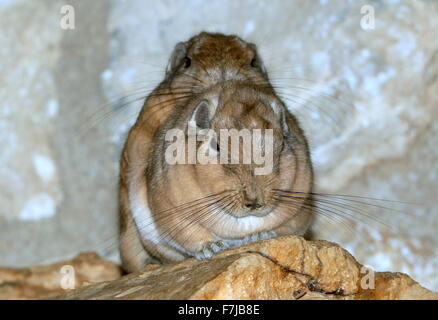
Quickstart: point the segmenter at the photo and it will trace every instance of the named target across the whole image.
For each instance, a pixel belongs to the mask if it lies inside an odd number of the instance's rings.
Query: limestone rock
[[[62,287],[64,277],[71,271],[75,272],[69,274],[73,277],[72,287],[75,288],[92,283],[114,280],[121,277],[122,273],[120,267],[114,263],[102,260],[97,254],[91,253],[82,253],[73,259],[46,266],[19,269],[7,268],[0,268],[0,300],[5,299],[38,299],[59,294],[65,291]]]
[[[26,267],[41,263],[63,260],[79,252],[96,251],[98,246],[108,247],[108,243],[102,244],[107,238],[117,239],[116,204],[117,167],[118,157],[108,138],[109,133],[101,128],[92,128],[83,135],[81,129],[90,125],[87,121],[92,113],[106,102],[102,94],[100,81],[106,62],[107,43],[105,18],[109,2],[100,0],[79,6],[82,1],[68,2],[75,8],[76,26],[75,30],[65,30],[60,27],[61,9],[66,3],[58,0],[44,1],[14,1],[0,1],[0,71],[0,146],[0,266]]]
[[[55,299],[292,299],[432,299],[438,299],[438,295],[422,287],[408,276],[400,273],[389,273],[375,272],[373,281],[367,282],[361,265],[348,252],[337,245],[326,241],[308,241],[296,236],[288,236],[259,242],[217,254],[210,260],[201,262],[191,259],[175,264],[161,266],[150,265],[140,272],[131,274],[117,280],[86,286],[57,297]],[[369,288],[370,284],[374,284],[374,288]]]

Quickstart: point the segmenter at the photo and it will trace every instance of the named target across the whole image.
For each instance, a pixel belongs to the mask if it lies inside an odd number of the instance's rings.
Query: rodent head
[[[173,52],[166,71],[166,80],[177,87],[182,87],[188,83],[193,84],[193,88],[195,92],[199,92],[215,85],[221,82],[230,80],[250,82],[257,84],[268,84],[267,74],[264,66],[254,44],[246,42],[234,35],[227,36],[222,34],[202,32],[185,42],[181,42],[176,45]]]
[[[186,216],[188,220],[197,220],[215,234],[224,237],[237,237],[277,227],[298,213],[306,199],[297,200],[295,209],[282,207],[275,199],[275,190],[292,190],[307,193],[312,185],[312,170],[306,141],[296,121],[275,94],[270,90],[237,81],[226,81],[196,96],[172,115],[157,136],[157,143],[150,159],[151,166],[148,170],[148,188],[150,205],[157,214],[176,207],[211,197],[214,209],[196,211],[192,205],[190,215],[185,208],[175,215]]]

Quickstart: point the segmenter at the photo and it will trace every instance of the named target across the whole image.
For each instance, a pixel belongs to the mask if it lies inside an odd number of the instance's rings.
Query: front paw
[[[211,259],[214,254],[227,249],[229,248],[228,244],[221,240],[217,240],[219,241],[214,241],[206,243],[202,248],[200,251],[196,252],[194,256],[197,260],[202,261],[207,259]]]
[[[263,240],[267,240],[273,238],[274,238],[278,235],[273,231],[262,231],[264,232],[259,232],[252,234],[248,236],[243,239],[243,243],[244,245],[247,244]]]

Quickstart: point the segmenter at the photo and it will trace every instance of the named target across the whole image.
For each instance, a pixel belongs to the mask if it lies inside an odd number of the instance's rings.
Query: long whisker
[[[169,208],[170,209],[163,210],[146,221],[140,221],[140,223],[136,225],[138,229],[131,230],[127,236],[136,236],[137,231],[141,231],[146,230],[157,223],[167,223],[168,219],[172,218],[176,214],[180,214],[179,218],[180,217],[184,218],[190,214],[190,210],[194,208],[196,209],[196,206],[204,205],[213,199],[222,196],[222,193],[217,194],[211,194],[201,198],[186,202],[180,205]],[[104,249],[106,250],[115,245],[118,239],[114,239],[114,237],[112,237],[103,241],[103,243],[107,242],[114,241],[111,245],[111,243]]]
[[[119,113],[126,106],[135,102],[143,100],[147,98],[148,96],[142,95],[142,96],[135,98],[129,100],[120,105],[116,111],[112,110],[109,110],[102,115],[96,119],[97,112],[78,129],[78,135],[80,135],[94,127],[99,123],[106,119],[110,116],[114,116],[114,115]],[[191,97],[192,93],[193,92],[185,90],[187,91],[182,91],[170,93],[158,93],[151,95],[154,96],[163,96],[163,97],[171,95],[179,94],[183,94],[187,98]],[[173,99],[178,99],[183,97],[174,98],[161,101],[149,107],[155,107],[165,103],[171,103]],[[135,114],[138,114],[139,110],[135,110]]]
[[[176,233],[181,234],[191,223],[195,221],[199,221],[198,217],[195,217],[195,214],[199,214],[201,212],[206,211],[208,212],[211,207],[216,205],[220,201],[224,198],[220,198],[219,200],[215,200],[211,202],[206,204],[199,208],[198,207],[183,214],[179,212],[175,213],[175,215],[178,215],[178,223],[173,223],[169,229],[170,224],[165,224],[160,230],[160,235],[159,239],[156,239],[159,243],[164,241],[168,243],[172,243],[173,238]],[[148,251],[149,254],[154,257],[160,256],[156,250],[152,249],[154,251]],[[190,222],[187,224],[186,222]]]
[[[328,219],[338,223],[344,226],[353,234],[352,227],[347,224],[345,220],[349,221],[349,219],[335,211],[326,208],[322,208],[318,206],[311,202],[309,203],[303,203],[301,199],[286,199],[279,197],[275,197],[273,198],[281,203],[281,204],[290,206],[291,205],[296,209],[304,208],[309,209],[313,212],[323,216]]]
[[[226,198],[220,199],[216,204],[216,206],[209,208],[203,212],[201,214],[197,219],[191,219],[190,223],[184,228],[186,228],[196,223],[200,223],[204,225],[208,225],[213,226],[219,221],[220,221],[222,217],[226,215],[225,208],[229,207],[232,202],[236,200],[236,193]],[[190,234],[186,234],[188,235],[182,240],[182,244],[184,247],[189,239],[190,241]]]
[[[287,193],[296,194],[307,195],[311,195],[325,197],[348,198],[358,199],[365,200],[379,201],[393,203],[411,205],[418,205],[414,203],[396,200],[377,198],[362,196],[343,194],[324,193],[316,192],[307,192],[295,191],[283,189],[273,189],[276,191]],[[373,205],[365,202],[361,202],[357,201],[359,203],[361,203],[367,205]],[[377,207],[389,210],[391,210],[391,208],[381,207],[377,206]],[[404,213],[402,212],[400,211],[400,213]]]
[[[368,220],[371,221],[376,222],[385,227],[391,229],[395,228],[382,220],[376,217],[365,211],[361,210],[353,205],[348,203],[349,199],[319,199],[313,195],[312,200],[320,207],[325,204],[324,210],[325,209],[329,208],[333,210],[337,210],[337,213],[350,218],[366,224]],[[279,194],[277,190],[277,195],[284,198],[291,199],[306,199],[307,197],[302,194],[296,195],[291,194],[293,193],[285,194],[281,190]],[[346,209],[352,212],[349,212],[340,209]],[[364,205],[369,205],[366,203],[361,203]],[[359,215],[354,215],[353,213],[357,213]],[[340,200],[344,202],[336,201]]]
[[[314,201],[320,204],[324,204],[329,206],[335,210],[339,210],[340,208],[347,209],[351,211],[359,214],[359,216],[356,216],[350,213],[348,213],[344,211],[338,211],[343,214],[351,216],[352,218],[364,223],[366,223],[366,220],[361,219],[361,215],[362,216],[378,223],[388,228],[391,228],[391,226],[376,217],[373,216],[357,208],[347,204],[334,201],[317,199],[318,198],[313,198],[313,202]],[[298,197],[294,197],[292,198],[296,198]]]

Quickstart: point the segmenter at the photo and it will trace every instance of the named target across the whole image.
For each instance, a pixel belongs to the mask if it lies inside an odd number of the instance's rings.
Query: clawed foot
[[[275,232],[273,231],[263,231],[265,232],[260,232],[252,234],[244,238],[243,239],[243,245],[259,241],[263,240],[267,240],[273,238],[277,236]]]
[[[214,254],[229,248],[229,245],[225,242],[221,240],[217,240],[219,241],[215,241],[207,243],[201,250],[196,253],[195,254],[195,258],[198,260],[203,261],[201,260],[211,259]]]
[[[202,249],[194,254],[194,257],[198,260],[202,261],[207,259],[211,259],[213,255],[224,250],[233,248],[237,247],[251,243],[263,240],[267,240],[275,237],[278,235],[273,231],[263,231],[265,232],[260,232],[252,234],[242,239],[224,240],[213,241],[208,243],[204,245]]]

